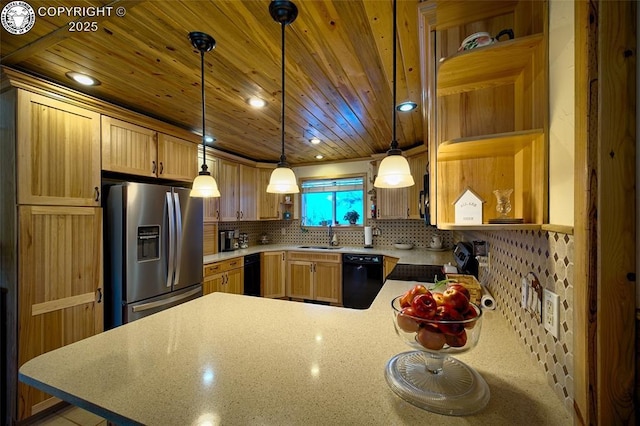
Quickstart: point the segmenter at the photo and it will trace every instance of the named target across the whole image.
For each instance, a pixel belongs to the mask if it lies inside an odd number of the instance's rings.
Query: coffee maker
[[[231,230],[227,231],[220,231],[219,236],[219,252],[226,252],[235,250],[239,248],[238,240],[239,234],[238,230]]]

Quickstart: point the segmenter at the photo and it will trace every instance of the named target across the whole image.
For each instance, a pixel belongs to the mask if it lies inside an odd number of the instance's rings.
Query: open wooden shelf
[[[521,37],[511,40],[498,42],[494,44],[455,54],[441,61],[438,71],[437,90],[438,97],[467,92],[514,83],[518,79],[525,69],[531,65],[537,55],[537,49],[542,48],[543,34],[535,34],[530,36]]]
[[[437,161],[446,161],[463,160],[465,159],[503,156],[514,156],[524,148],[534,143],[542,137],[544,137],[544,133],[543,129],[535,129],[531,130],[527,130],[474,137],[460,138],[444,142],[438,147]]]
[[[456,230],[460,231],[475,230],[491,231],[514,230],[540,230],[542,226],[541,224],[522,223],[523,224],[494,224],[484,223],[480,225],[458,225],[454,223],[438,223],[438,228],[444,230]]]

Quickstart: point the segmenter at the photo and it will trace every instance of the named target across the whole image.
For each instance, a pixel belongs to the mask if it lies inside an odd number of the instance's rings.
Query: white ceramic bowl
[[[413,244],[411,243],[395,243],[394,246],[396,249],[405,250],[409,250],[413,248]]]

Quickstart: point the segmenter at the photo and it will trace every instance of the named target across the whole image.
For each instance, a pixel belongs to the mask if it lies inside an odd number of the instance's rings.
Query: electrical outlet
[[[522,294],[521,299],[521,305],[523,309],[527,310],[528,306],[529,290],[529,285],[528,281],[526,277],[522,277],[521,286],[521,290]]]
[[[544,289],[543,294],[543,322],[545,330],[549,331],[554,337],[558,338],[559,332],[559,296],[551,291]]]
[[[281,235],[284,235],[282,236],[286,235],[286,228],[282,227],[284,228],[281,228]]]

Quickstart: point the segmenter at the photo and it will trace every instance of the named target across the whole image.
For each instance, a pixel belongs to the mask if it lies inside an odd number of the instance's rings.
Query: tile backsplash
[[[248,234],[250,245],[258,244],[261,233],[266,233],[272,243],[298,245],[324,245],[329,244],[328,228],[324,228],[302,226],[299,220],[283,221],[251,222],[228,222],[219,224],[219,230],[237,229]],[[438,230],[432,226],[428,226],[421,220],[379,220],[367,219],[366,226],[371,226],[379,229],[379,235],[374,235],[373,240],[374,247],[390,248],[395,243],[413,243],[416,248],[427,248],[434,235],[440,235],[445,247],[453,247],[453,236],[451,232]],[[338,239],[339,245],[348,246],[359,246],[364,245],[364,231],[362,227],[357,228],[336,226],[332,228]]]
[[[568,412],[573,414],[573,287],[574,243],[573,236],[561,233],[540,231],[502,231],[498,232],[456,232],[454,238],[465,241],[484,240],[489,244],[490,260],[489,268],[479,267],[479,279],[489,290],[496,300],[496,309],[500,310],[521,340],[525,349],[535,363],[539,364],[545,372],[549,385],[563,402]],[[560,301],[559,324],[560,322],[559,338],[554,338],[532,315],[521,307],[521,278],[530,272],[534,272],[542,287],[558,294]]]
[[[563,402],[568,412],[573,414],[573,265],[574,259],[572,235],[542,231],[496,231],[490,232],[470,231],[460,232],[442,231],[419,220],[379,220],[367,219],[366,225],[380,229],[380,235],[373,236],[374,247],[391,248],[395,242],[412,243],[419,248],[427,248],[433,235],[441,235],[445,247],[452,247],[455,242],[480,240],[488,242],[490,257],[490,268],[480,267],[479,278],[496,299],[496,309],[502,313],[520,339],[524,349],[546,374],[549,385]],[[266,233],[272,243],[298,245],[323,245],[329,243],[328,230],[301,226],[300,220],[260,222],[232,222],[219,224],[219,230],[237,229],[248,234],[250,245],[258,245],[261,234]],[[560,296],[560,331],[557,339],[545,330],[530,313],[521,309],[521,278],[532,271],[543,286]],[[364,244],[363,228],[333,227],[341,246],[359,246]]]

